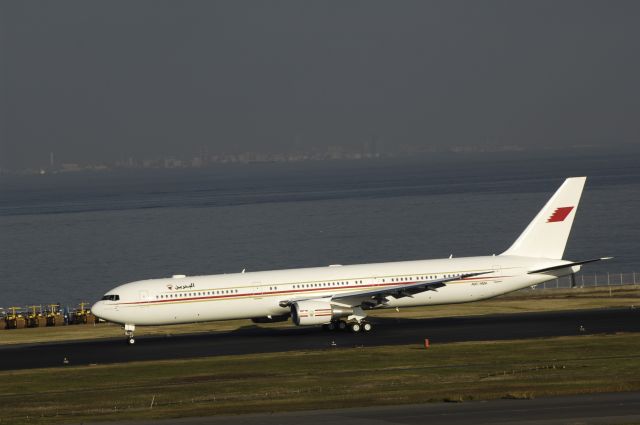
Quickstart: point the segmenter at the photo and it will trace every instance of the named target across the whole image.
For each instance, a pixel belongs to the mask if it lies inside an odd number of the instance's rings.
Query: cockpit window
[[[120,299],[119,296],[120,295],[104,295],[102,298],[102,300],[117,301]]]

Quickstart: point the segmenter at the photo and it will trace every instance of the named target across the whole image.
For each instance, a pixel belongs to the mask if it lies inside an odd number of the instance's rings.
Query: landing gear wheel
[[[364,323],[362,326],[362,330],[366,332],[368,332],[372,330],[372,325],[369,323]]]
[[[338,329],[340,330],[344,330],[346,329],[348,325],[347,324],[344,320],[340,320],[338,323]]]
[[[325,325],[324,325],[328,331],[335,331],[337,327],[337,324],[333,321],[329,323]]]
[[[361,325],[358,323],[352,323],[350,326],[350,330],[354,333],[356,333],[360,331],[361,329]]]
[[[132,336],[128,338],[128,344],[130,345],[134,345],[135,343],[135,341],[134,336],[133,338]]]

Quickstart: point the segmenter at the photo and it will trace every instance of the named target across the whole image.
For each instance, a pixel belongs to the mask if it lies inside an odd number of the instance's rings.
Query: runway
[[[66,357],[71,365],[106,364],[134,361],[179,359],[196,357],[289,351],[312,350],[328,348],[333,340],[338,347],[375,346],[409,344],[422,344],[426,337],[433,344],[466,341],[521,339],[588,334],[623,332],[640,332],[640,309],[620,308],[555,312],[509,314],[428,319],[373,319],[374,330],[368,333],[328,332],[315,327],[302,328],[265,329],[252,326],[229,332],[218,332],[176,335],[169,337],[137,337],[135,346],[129,346],[123,338],[60,343],[6,346],[0,349],[0,370],[9,370],[51,367],[64,367],[62,360]]]

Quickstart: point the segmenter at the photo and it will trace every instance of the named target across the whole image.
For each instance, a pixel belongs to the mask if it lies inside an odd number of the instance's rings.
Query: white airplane
[[[352,265],[333,265],[322,267],[200,276],[175,275],[171,278],[151,279],[124,284],[109,291],[92,306],[92,312],[102,319],[123,325],[129,343],[134,344],[134,331],[136,325],[161,325],[250,318],[257,323],[285,321],[290,317],[297,326],[322,325],[329,330],[350,328],[353,332],[372,330],[372,325],[366,319],[368,310],[389,308],[461,303],[483,300],[575,273],[580,270],[581,265],[611,257],[572,262],[562,258],[584,185],[587,177],[573,177],[566,180],[508,250],[499,255]]]

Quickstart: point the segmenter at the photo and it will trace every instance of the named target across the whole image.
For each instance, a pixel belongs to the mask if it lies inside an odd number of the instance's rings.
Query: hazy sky
[[[287,150],[340,144],[360,145],[374,136],[388,146],[397,143],[437,145],[512,144],[640,143],[640,1],[297,1],[22,1],[0,1],[0,167],[44,163],[52,150],[60,161],[110,160],[118,157],[197,153],[205,145],[210,152],[237,150]]]

